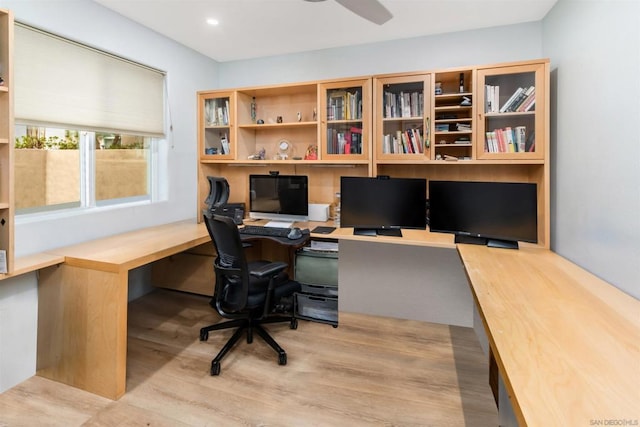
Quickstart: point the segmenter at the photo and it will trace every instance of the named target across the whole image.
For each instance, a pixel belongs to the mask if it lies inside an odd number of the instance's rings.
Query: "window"
[[[158,179],[157,156],[159,142],[164,136],[164,73],[93,48],[20,24],[16,23],[14,60],[15,121],[15,205],[17,214],[72,208],[84,208],[135,201],[152,201]]]
[[[89,207],[133,201],[151,200],[153,152],[158,139],[148,137],[111,133],[106,133],[17,125],[14,155],[15,191],[15,206],[17,214],[81,207]]]

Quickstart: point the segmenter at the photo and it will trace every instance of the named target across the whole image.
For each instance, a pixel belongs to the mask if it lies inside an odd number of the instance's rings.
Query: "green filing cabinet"
[[[307,248],[297,252],[295,266],[295,280],[301,284],[301,292],[295,295],[295,312],[297,318],[331,324],[336,327],[338,323],[338,252],[311,251]]]

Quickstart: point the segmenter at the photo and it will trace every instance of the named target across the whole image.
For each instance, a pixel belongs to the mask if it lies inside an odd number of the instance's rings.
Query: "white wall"
[[[552,249],[635,297],[640,299],[640,133],[638,129],[640,122],[640,1],[590,1],[560,0],[543,21],[543,53],[551,59],[552,79],[552,164],[551,243]]]
[[[533,59],[542,57],[542,48],[541,23],[537,22],[478,30],[415,38],[349,47],[329,49],[249,60],[220,63],[220,85],[227,88],[314,80],[398,72],[419,71],[464,66]]]
[[[167,201],[159,204],[107,210],[73,217],[17,224],[15,232],[15,250],[18,255],[32,253],[143,227],[196,217],[196,141],[196,91],[216,87],[218,83],[218,63],[132,22],[90,0],[45,1],[26,0],[6,1],[0,0],[0,8],[13,10],[16,20],[76,40],[167,72],[168,96],[173,130],[169,135],[164,156],[169,172]],[[37,314],[37,283],[35,273],[16,278],[0,281],[0,392],[27,378],[35,373]],[[143,280],[145,272],[134,272],[132,279]]]

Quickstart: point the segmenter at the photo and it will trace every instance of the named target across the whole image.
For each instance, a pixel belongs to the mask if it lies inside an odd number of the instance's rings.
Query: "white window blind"
[[[99,131],[111,131],[160,137],[164,136],[164,73],[103,52],[21,24],[15,24],[14,64],[15,120],[25,123],[43,124]]]

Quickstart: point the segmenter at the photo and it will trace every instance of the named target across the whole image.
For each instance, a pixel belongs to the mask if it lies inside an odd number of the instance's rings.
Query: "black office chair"
[[[232,320],[200,328],[200,341],[206,341],[210,331],[231,328],[238,328],[211,363],[210,375],[219,375],[221,361],[246,331],[248,344],[252,343],[254,331],[278,353],[278,363],[283,366],[288,362],[286,353],[261,325],[269,323],[289,322],[291,329],[297,329],[297,320],[293,314],[293,293],[300,291],[300,284],[289,279],[285,270],[289,264],[282,262],[258,261],[247,262],[242,241],[237,226],[231,218],[214,214],[215,208],[225,203],[229,193],[225,178],[208,177],[211,185],[211,192],[207,202],[207,209],[203,212],[204,220],[217,253],[214,266],[216,280],[214,294],[210,304],[221,316]]]

